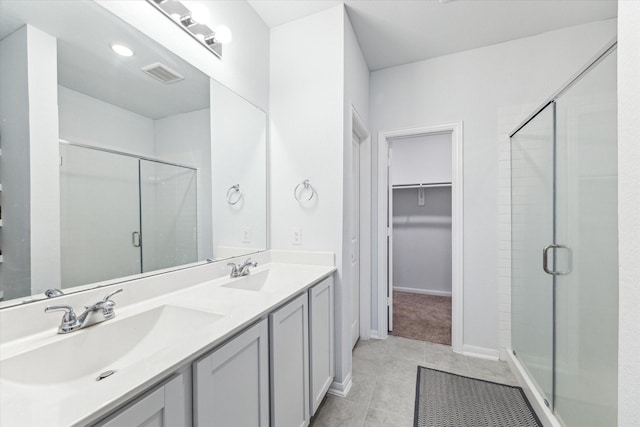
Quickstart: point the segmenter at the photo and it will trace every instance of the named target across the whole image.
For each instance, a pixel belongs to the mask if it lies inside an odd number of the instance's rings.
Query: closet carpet
[[[451,297],[445,297],[393,291],[393,328],[392,335],[447,345],[451,345]]]

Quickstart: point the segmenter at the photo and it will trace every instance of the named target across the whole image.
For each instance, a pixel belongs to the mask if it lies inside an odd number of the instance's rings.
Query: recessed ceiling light
[[[129,57],[133,56],[134,53],[131,49],[126,46],[119,44],[111,44],[111,47],[114,52],[122,56]]]

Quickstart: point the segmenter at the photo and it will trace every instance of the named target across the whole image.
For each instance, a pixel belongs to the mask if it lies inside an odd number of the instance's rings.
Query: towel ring
[[[235,184],[230,187],[227,192],[226,197],[227,202],[231,205],[235,205],[239,202],[242,197],[242,194],[240,190],[240,186],[239,184]],[[234,199],[234,194],[237,195]]]
[[[308,179],[306,179],[295,187],[294,190],[294,198],[299,202],[306,201],[310,201],[316,194],[316,192],[314,188],[310,183]],[[310,195],[307,200],[302,200],[302,195],[303,195],[305,191],[310,191]],[[297,191],[299,190],[301,186],[303,187],[301,191]]]

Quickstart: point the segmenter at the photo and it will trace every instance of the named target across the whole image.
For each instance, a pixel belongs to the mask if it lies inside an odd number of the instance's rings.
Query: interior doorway
[[[449,266],[450,276],[444,275],[440,269],[440,281],[449,281],[451,290],[441,290],[441,294],[437,295],[439,289],[431,289],[432,296],[447,296],[450,291],[451,323],[450,342],[454,351],[462,353],[463,311],[463,277],[462,273],[463,239],[463,216],[462,145],[462,121],[444,124],[379,132],[378,137],[378,285],[377,293],[378,309],[378,336],[383,339],[396,327],[393,322],[394,296],[394,224],[394,198],[411,198],[416,207],[423,207],[419,204],[424,200],[426,206],[428,200],[439,201],[431,214],[427,215],[431,221],[440,217],[439,221],[449,223],[450,230],[449,247],[446,247],[451,261]],[[450,178],[413,178],[409,181],[396,183],[396,190],[394,190],[393,173],[398,159],[392,146],[400,141],[408,141],[436,135],[447,135],[449,147],[449,160],[440,160],[450,165]],[[409,259],[418,252],[412,247],[406,247],[407,261],[411,263],[421,263],[421,258]],[[413,161],[419,164],[425,160],[415,156]],[[411,223],[411,219],[405,214],[404,223]],[[440,234],[441,244],[446,233]],[[448,204],[449,212],[442,208]],[[413,293],[417,295],[429,295],[426,293]]]
[[[451,200],[451,132],[399,137],[389,140],[390,177],[389,206],[389,271],[389,294],[391,298],[390,310],[389,334],[451,346],[452,233],[451,224],[452,205]]]

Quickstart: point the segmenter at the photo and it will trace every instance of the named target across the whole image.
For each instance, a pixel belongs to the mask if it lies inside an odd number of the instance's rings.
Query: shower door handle
[[[135,247],[140,247],[142,242],[141,233],[134,231],[132,234],[132,245]]]
[[[542,266],[545,273],[552,275],[568,275],[571,271],[570,267],[567,271],[557,271],[549,269],[548,260],[548,253],[550,249],[565,249],[569,251],[569,266],[571,263],[571,250],[567,246],[556,244],[551,244],[544,247],[542,253]]]

